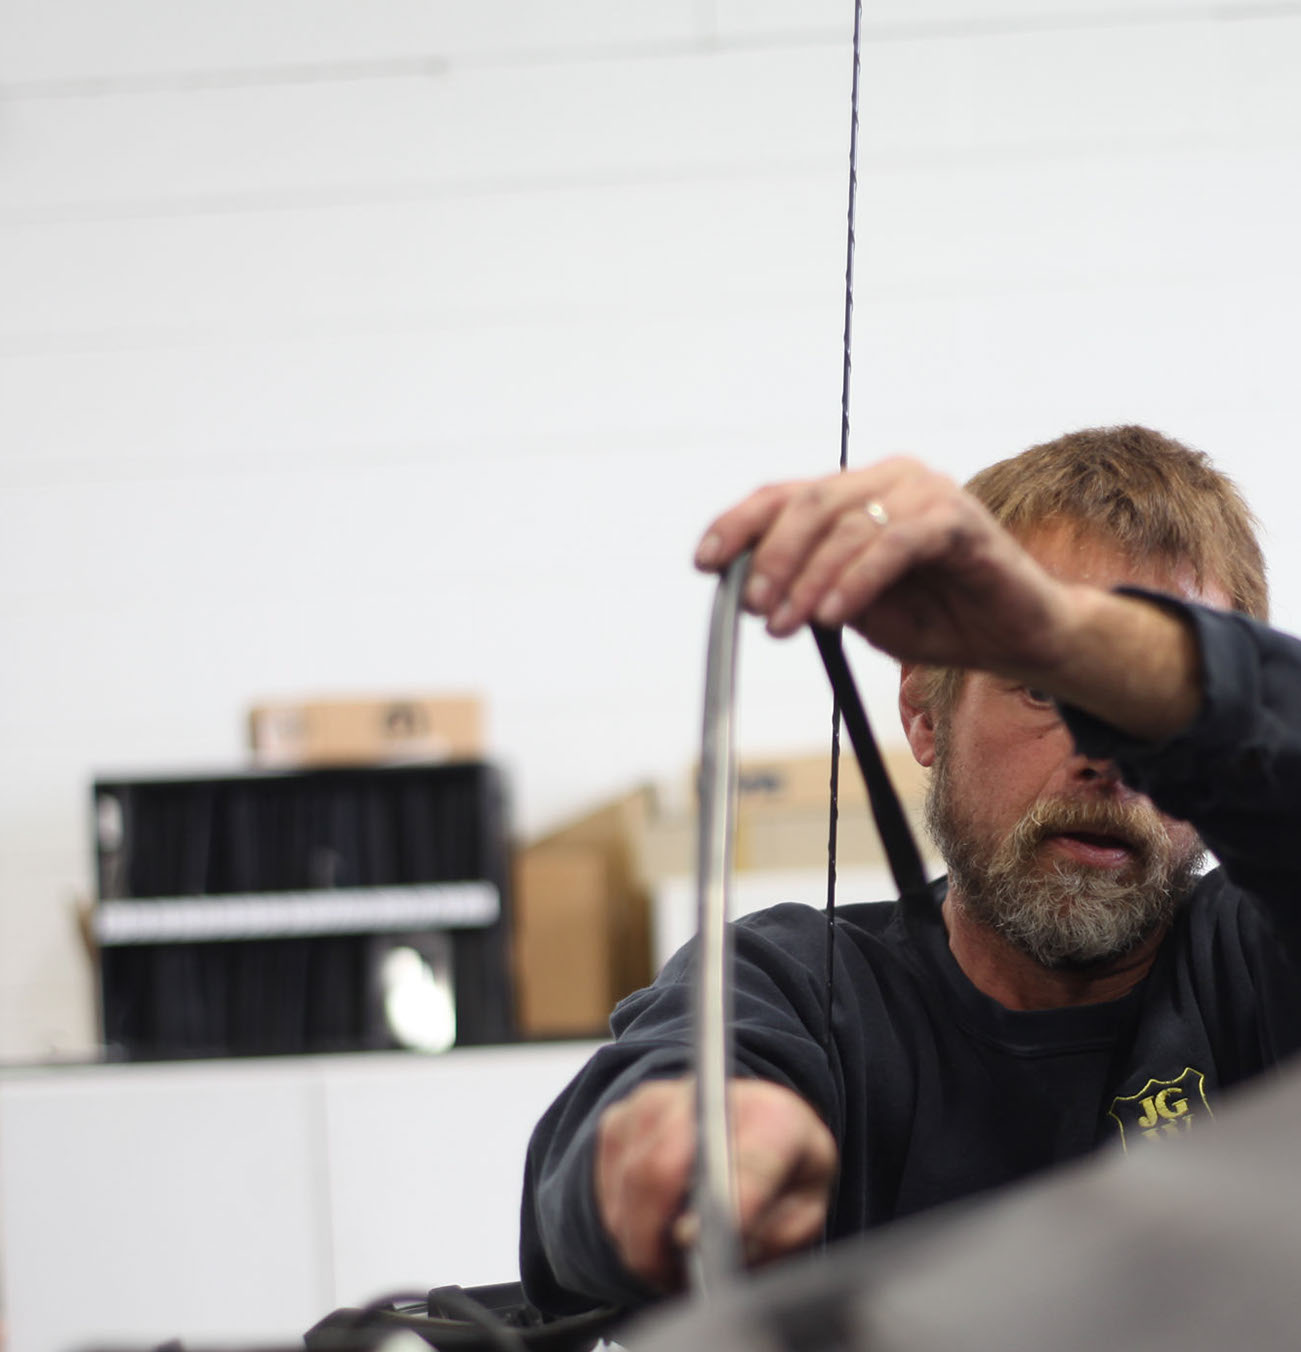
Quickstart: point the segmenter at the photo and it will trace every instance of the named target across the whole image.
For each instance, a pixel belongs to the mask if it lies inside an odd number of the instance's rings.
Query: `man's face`
[[[1113,765],[1079,756],[1052,703],[1034,691],[983,672],[967,674],[951,707],[937,724],[934,772],[928,804],[928,823],[949,867],[951,896],[970,915],[1049,968],[1088,970],[1124,955],[1163,927],[1196,878],[1203,849],[1192,827],[1158,812],[1150,800],[1121,784]],[[1130,583],[1224,606],[1228,601],[1218,588],[1197,589],[1191,570],[1132,559],[1107,540],[1059,525],[1034,531],[1022,543],[1053,576],[1106,588]]]

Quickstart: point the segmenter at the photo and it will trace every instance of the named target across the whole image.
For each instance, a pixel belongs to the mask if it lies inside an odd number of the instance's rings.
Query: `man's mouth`
[[[1056,851],[1079,863],[1092,867],[1106,869],[1117,869],[1126,866],[1136,858],[1137,850],[1132,843],[1120,836],[1103,833],[1082,831],[1053,833],[1047,836],[1044,841]]]

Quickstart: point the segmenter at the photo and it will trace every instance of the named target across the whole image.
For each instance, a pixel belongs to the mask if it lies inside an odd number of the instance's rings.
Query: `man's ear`
[[[935,722],[931,709],[925,702],[927,669],[914,664],[904,663],[901,667],[899,706],[904,731],[915,759],[924,767],[928,768],[934,763],[936,737]]]

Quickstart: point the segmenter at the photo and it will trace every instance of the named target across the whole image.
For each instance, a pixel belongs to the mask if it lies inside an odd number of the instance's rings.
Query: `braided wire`
[[[862,2],[855,0],[852,57],[851,114],[842,357],[841,417],[839,467],[842,473],[847,469],[850,427],[849,412],[851,386],[857,172]],[[838,818],[841,709],[839,700],[833,690],[832,711],[826,921],[825,1019],[824,1024],[825,1048],[831,1054],[834,987],[835,909],[836,903]]]

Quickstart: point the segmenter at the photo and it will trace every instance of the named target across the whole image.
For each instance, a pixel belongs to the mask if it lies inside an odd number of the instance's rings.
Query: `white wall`
[[[244,707],[258,695],[474,686],[489,700],[493,751],[513,773],[518,826],[527,831],[643,776],[678,773],[694,752],[708,586],[686,566],[698,529],[732,495],[768,477],[824,471],[836,463],[850,0],[190,0],[0,0],[0,745],[0,1058],[84,1050],[94,1038],[89,976],[69,914],[89,883],[87,784],[94,771],[238,764]],[[1301,4],[1122,0],[873,0],[866,16],[853,459],[914,449],[957,473],[1078,425],[1139,419],[1208,449],[1245,484],[1267,526],[1282,623],[1301,625],[1300,542],[1289,529],[1298,276]],[[810,644],[774,645],[753,634],[743,666],[743,741],[754,750],[821,744],[827,707]],[[889,668],[859,665],[884,726],[892,720]]]

